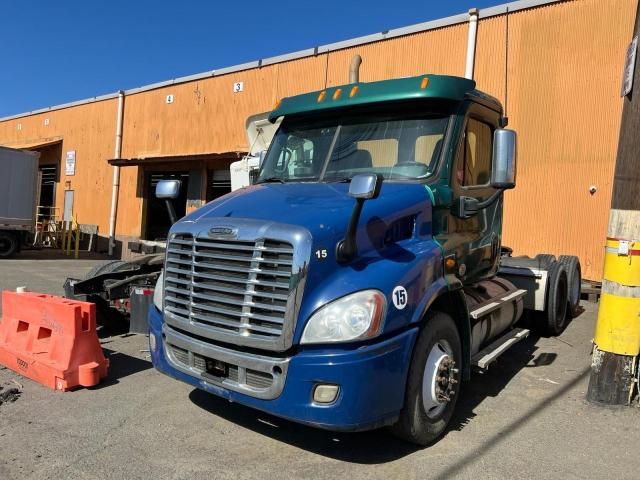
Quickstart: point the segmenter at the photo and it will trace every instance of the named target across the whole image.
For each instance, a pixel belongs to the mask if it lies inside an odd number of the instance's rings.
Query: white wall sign
[[[234,93],[238,93],[243,91],[244,89],[244,82],[235,82],[233,85],[233,89]]]
[[[66,154],[66,160],[65,164],[66,168],[65,169],[65,173],[67,176],[71,176],[75,175],[76,157],[76,151],[68,151]]]
[[[633,85],[636,57],[638,42],[638,36],[635,36],[627,49],[622,81],[621,96],[623,97],[627,95],[632,91]]]
[[[166,103],[168,104],[172,104],[174,101],[174,95],[172,94],[170,94],[166,96]]]

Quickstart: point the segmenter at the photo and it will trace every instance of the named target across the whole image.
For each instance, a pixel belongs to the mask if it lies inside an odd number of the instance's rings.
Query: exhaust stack
[[[355,54],[351,61],[349,72],[349,84],[359,83],[359,69],[362,62],[362,58],[359,54]]]

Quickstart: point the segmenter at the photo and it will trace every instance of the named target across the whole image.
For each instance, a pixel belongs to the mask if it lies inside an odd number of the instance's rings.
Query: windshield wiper
[[[268,177],[257,182],[258,184],[265,183],[280,183],[284,184],[286,182],[281,177],[273,176],[272,177]]]

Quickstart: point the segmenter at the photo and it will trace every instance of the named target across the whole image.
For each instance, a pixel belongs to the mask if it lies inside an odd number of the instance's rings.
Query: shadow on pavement
[[[112,343],[114,337],[119,338],[125,338],[137,335],[133,333],[129,333],[129,325],[127,316],[111,308],[105,310],[97,309],[97,332],[104,354],[108,358],[110,363],[107,378],[94,388],[96,389],[112,385],[117,384],[120,379],[148,369],[152,368],[152,364],[150,360],[143,360],[109,348],[109,344]]]
[[[355,433],[335,433],[309,427],[276,417],[236,403],[232,403],[195,388],[189,395],[190,400],[200,408],[250,430],[288,444],[331,458],[361,464],[382,464],[396,460],[419,450],[421,448],[396,439],[385,429]],[[454,415],[445,436],[451,431],[461,430],[475,418],[474,410],[485,398],[497,396],[509,383],[516,374],[524,368],[532,368],[548,365],[555,361],[557,353],[540,351],[536,344],[540,337],[532,331],[530,336],[509,350],[485,373],[472,375],[471,381],[465,383]],[[542,402],[538,406],[522,415],[506,430],[501,431],[491,442],[496,443],[523,425],[553,401],[575,385],[587,372],[583,372],[579,377]],[[482,452],[475,452],[473,456],[465,457],[469,463]],[[465,467],[461,460],[458,470]]]
[[[381,464],[393,461],[419,450],[417,446],[399,440],[383,429],[368,432],[350,433],[336,433],[309,427],[276,417],[245,406],[230,402],[195,388],[189,395],[190,400],[199,407],[224,419],[260,434],[305,450],[334,459],[362,464]]]
[[[487,371],[472,373],[471,380],[462,384],[462,394],[457,403],[456,410],[448,427],[448,431],[461,430],[476,416],[474,409],[488,397],[496,397],[523,368],[531,368],[548,365],[554,362],[558,354],[546,352],[538,352],[539,348],[536,344],[541,337],[532,331],[528,337],[512,347],[495,361]]]
[[[148,369],[152,368],[152,364],[150,360],[144,360],[119,352],[103,347],[103,351],[106,357],[109,361],[108,375],[102,382],[89,389],[99,389],[111,386],[119,383],[119,380],[126,377]]]
[[[587,377],[590,372],[590,365],[581,371],[579,375],[563,386],[551,395],[541,400],[533,407],[524,412],[515,420],[506,427],[493,435],[489,438],[479,447],[467,454],[463,456],[452,465],[447,466],[446,472],[434,478],[437,480],[443,480],[456,477],[466,467],[470,465],[505,441],[509,441],[510,437],[529,422],[534,421],[538,414],[547,408],[552,407],[555,401],[564,395]]]

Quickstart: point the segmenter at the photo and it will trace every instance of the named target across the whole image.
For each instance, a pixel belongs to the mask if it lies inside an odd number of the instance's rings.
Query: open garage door
[[[154,171],[145,173],[145,201],[146,207],[145,211],[143,239],[157,241],[166,239],[167,234],[171,226],[169,215],[164,200],[160,200],[155,197],[155,189],[157,184],[160,180],[177,179],[181,181],[181,188],[179,197],[172,201],[175,209],[177,218],[181,218],[186,215],[187,197],[187,193],[189,189],[189,171]]]

